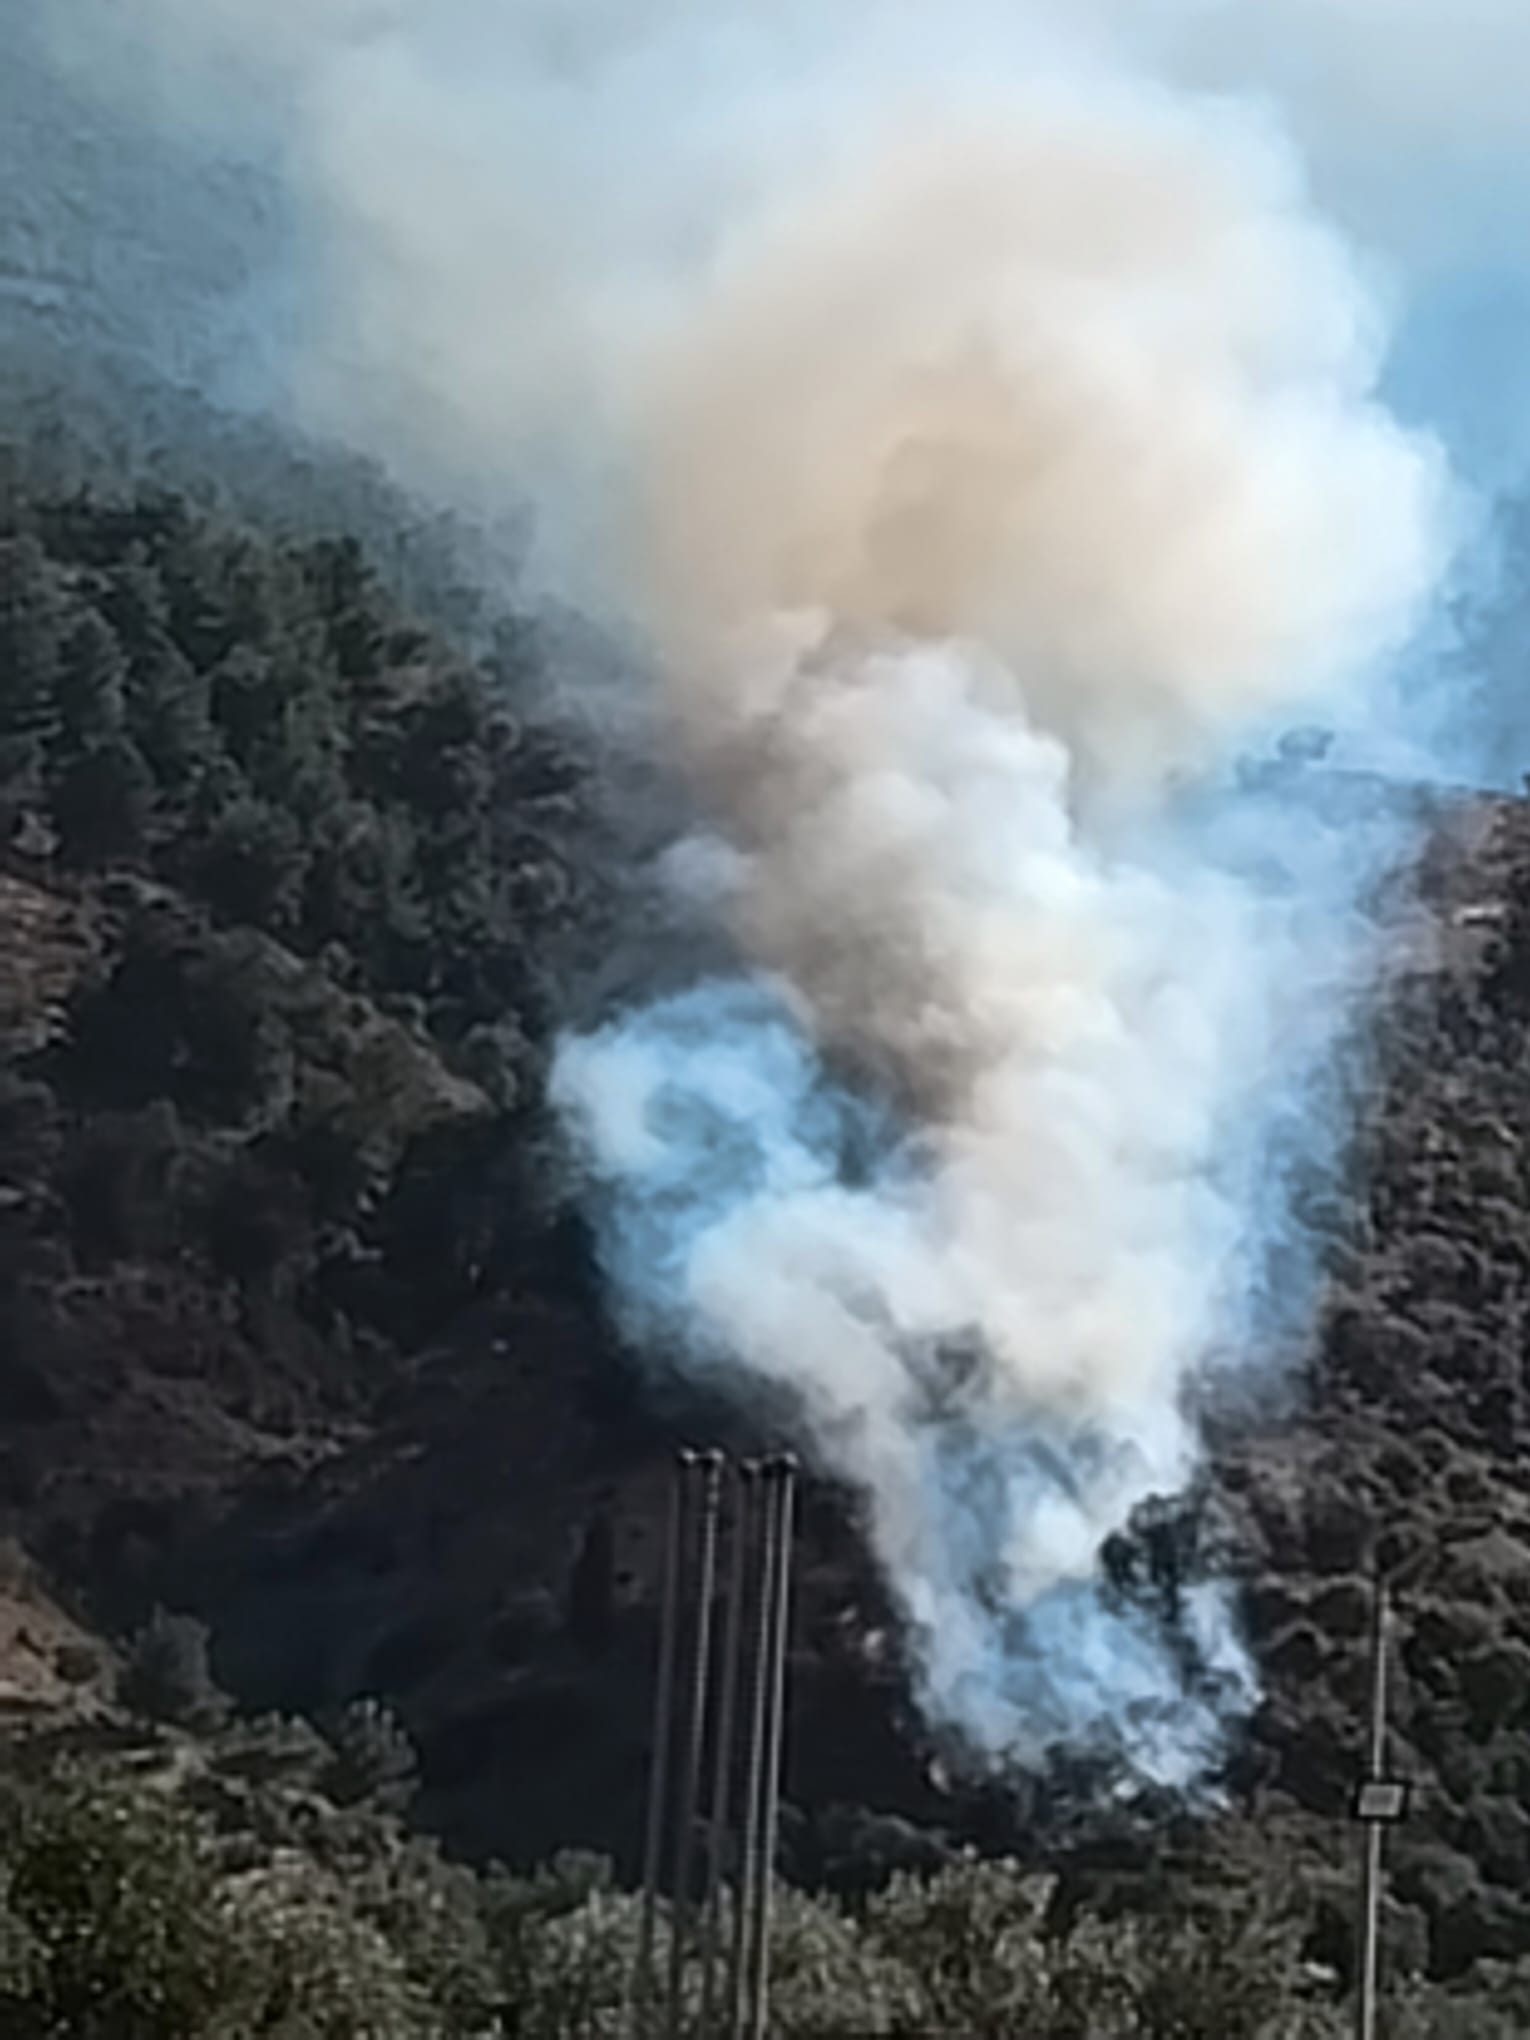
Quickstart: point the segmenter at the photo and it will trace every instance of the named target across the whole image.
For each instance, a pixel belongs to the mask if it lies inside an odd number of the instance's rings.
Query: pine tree
[[[138,748],[126,737],[108,736],[73,756],[56,778],[51,794],[51,809],[63,856],[80,867],[139,855],[145,850],[154,794],[153,778]]]
[[[150,767],[162,791],[175,791],[194,783],[218,748],[210,716],[207,682],[175,642],[171,633],[169,606],[159,571],[140,544],[111,570],[99,604],[112,625],[127,660],[126,704],[128,730]]]
[[[206,1726],[220,1717],[228,1704],[211,1677],[208,1649],[209,1631],[196,1617],[156,1610],[148,1623],[133,1637],[118,1685],[124,1705],[155,1720],[190,1726]]]
[[[329,1735],[334,1755],[321,1780],[323,1788],[339,1805],[354,1805],[365,1801],[397,1808],[406,1805],[415,1792],[418,1778],[418,1757],[410,1737],[390,1708],[374,1697],[364,1696],[351,1701],[340,1713]]]
[[[53,731],[60,642],[66,623],[66,613],[57,575],[35,537],[26,535],[0,542],[0,737],[46,741]]]
[[[194,874],[198,890],[221,917],[278,931],[289,921],[301,896],[306,857],[299,831],[291,816],[269,802],[245,795],[229,804],[213,819],[207,839],[195,858]]]
[[[122,649],[109,623],[95,609],[87,609],[68,629],[59,648],[55,684],[58,717],[56,743],[60,749],[72,750],[119,737],[124,727],[126,664]]]

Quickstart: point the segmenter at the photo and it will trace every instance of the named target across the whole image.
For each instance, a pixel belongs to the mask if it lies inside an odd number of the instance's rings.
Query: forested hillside
[[[610,790],[556,700],[557,641],[527,616],[421,623],[348,536],[117,482],[82,487],[11,476],[0,536],[0,1492],[16,1613],[0,1655],[12,1774],[1,1830],[0,2002],[15,2033],[580,2033],[611,2030],[632,1906],[581,1859],[523,1880],[450,1866],[400,1821],[524,1872],[566,1846],[608,1851],[627,1876],[640,1813],[659,1507],[668,1445],[687,1426],[750,1442],[749,1416],[652,1391],[607,1324],[540,1101],[552,1030],[620,922]],[[845,1497],[811,1485],[802,1530],[786,1867],[809,1888],[782,1916],[782,2032],[1326,2034],[1350,1966],[1347,1800],[1360,1748],[1367,1574],[1376,1549],[1398,1577],[1400,1758],[1420,1792],[1395,1856],[1394,1957],[1433,1978],[1399,2033],[1523,2032],[1530,1911],[1530,1489],[1524,1466],[1530,1242],[1530,810],[1503,798],[1445,803],[1421,880],[1439,940],[1393,987],[1343,1188],[1321,1218],[1330,1271],[1320,1330],[1275,1406],[1223,1416],[1208,1490],[1111,1554],[1118,1586],[1171,1609],[1179,1567],[1207,1562],[1236,1573],[1269,1696],[1231,1759],[1220,1813],[1144,1801],[1102,1812],[1081,1772],[976,1784],[931,1770]],[[290,2003],[269,1994],[271,1936],[304,1951]],[[79,1920],[112,1922],[86,1966]]]
[[[517,1168],[534,1136],[547,1031],[549,943],[575,910],[575,867],[559,846],[578,816],[580,767],[550,735],[517,719],[518,666],[535,654],[505,634],[491,675],[454,658],[383,599],[351,541],[273,544],[166,496],[114,505],[19,499],[4,539],[0,821],[6,843],[5,1084],[8,1408],[37,1424],[92,1392],[92,1350],[132,1344],[151,1372],[156,1349],[186,1413],[209,1382],[244,1422],[294,1426],[317,1400],[341,1408],[382,1388],[388,1361],[473,1294],[488,1259],[507,1267],[528,1222]],[[25,1426],[7,1479],[27,1487]]]

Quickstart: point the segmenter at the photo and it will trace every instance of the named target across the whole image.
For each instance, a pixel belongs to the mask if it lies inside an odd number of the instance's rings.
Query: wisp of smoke
[[[766,1383],[820,1463],[861,1491],[872,1542],[901,1605],[925,1709],[995,1763],[1032,1760],[1056,1743],[1111,1750],[1154,1779],[1194,1779],[1253,1686],[1226,1596],[1208,1583],[1188,1595],[1177,1642],[1094,1591],[1098,1549],[1145,1498],[1182,1489],[1198,1463],[1192,1393],[1212,1354],[1235,1338],[1269,1213],[1247,1195],[1274,1110],[1330,1039],[1365,961],[1352,933],[1369,857],[1234,791],[1236,760],[1296,716],[1361,730],[1386,706],[1387,664],[1427,600],[1445,545],[1441,460],[1378,402],[1384,320],[1341,242],[1316,221],[1289,151],[1265,116],[1182,86],[1183,6],[1155,0],[1130,33],[1168,66],[1154,81],[1100,54],[1127,30],[1118,0],[1081,8],[1085,50],[1049,6],[665,2],[638,28],[605,0],[506,11],[454,0],[431,13],[338,0],[283,28],[251,0],[220,0],[196,33],[281,79],[292,171],[312,200],[326,293],[293,385],[304,407],[438,486],[480,490],[500,467],[532,482],[607,612],[624,615],[658,671],[656,717],[696,805],[674,868],[703,873],[741,964],[565,1041],[552,1083],[594,1201],[615,1296],[645,1350],[735,1384]],[[192,39],[185,0],[139,0],[135,13]],[[1254,16],[1230,1],[1215,14],[1224,56]]]

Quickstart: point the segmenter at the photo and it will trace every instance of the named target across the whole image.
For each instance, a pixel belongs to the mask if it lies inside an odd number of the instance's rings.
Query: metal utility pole
[[[711,1641],[719,1513],[722,1493],[723,1454],[712,1450],[695,1456],[701,1475],[699,1549],[695,1590],[689,1706],[675,1841],[666,2029],[670,2040],[679,2040],[683,2011],[683,1969],[691,1910],[695,1831],[706,1734],[708,1694],[712,1667]]]
[[[749,1557],[759,1501],[759,1469],[753,1461],[740,1465],[735,1471],[725,1623],[722,1645],[721,1687],[715,1743],[702,1930],[700,2032],[703,2040],[711,2034],[715,2003],[722,1893],[728,1837],[735,1753],[734,1746]]]
[[[777,1533],[779,1489],[772,1477],[772,1462],[761,1466],[759,1503],[761,1576],[755,1607],[754,1643],[751,1658],[751,1686],[741,1838],[728,1981],[726,2031],[729,2040],[743,2040],[749,1988],[753,1978],[751,1934],[758,1915],[756,1892],[760,1863],[760,1827],[772,1682],[769,1661],[774,1624],[779,1543]]]
[[[750,1984],[749,2040],[765,2040],[768,2012],[770,1934],[778,1825],[780,1780],[785,1720],[785,1673],[790,1611],[790,1579],[796,1462],[785,1455],[770,1465],[775,1501],[771,1524],[776,1557],[770,1573],[771,1599],[763,1790],[760,1818],[759,1858],[754,1887],[753,1957]]]
[[[638,1939],[627,2001],[628,2040],[649,2040],[658,2012],[654,1974],[661,1878],[667,1862],[671,1929],[662,2020],[666,2040],[679,2040],[685,2017],[686,1959],[696,1938],[700,1965],[697,2040],[762,2040],[767,2021],[770,1916],[785,1715],[795,1463],[787,1456],[730,1469],[721,1452],[682,1452],[678,1456],[670,1495]],[[699,1937],[695,1936],[697,1827],[710,1748],[710,1780]],[[719,1993],[725,1867],[730,1853],[738,1866],[723,1991]],[[714,1620],[720,1540],[728,1535],[726,1601],[719,1663]],[[741,1753],[744,1783],[736,1815],[734,1781]],[[686,1657],[685,1695],[679,1698],[681,1656]],[[745,1711],[743,1750],[739,1751],[738,1718]]]
[[[1408,1792],[1406,1783],[1387,1777],[1386,1766],[1389,1593],[1384,1575],[1378,1570],[1375,1581],[1371,1627],[1371,1699],[1366,1771],[1355,1797],[1354,1814],[1364,1828],[1357,1959],[1356,2040],[1375,2040],[1379,1965],[1379,1940],[1384,1830],[1406,1817]]]
[[[653,1955],[658,1889],[663,1846],[671,1748],[674,1693],[677,1666],[682,1550],[693,1453],[678,1454],[671,1481],[664,1561],[661,1616],[653,1718],[638,1942],[630,1981],[627,2024],[631,2035],[639,2036],[646,2031],[653,1984]]]

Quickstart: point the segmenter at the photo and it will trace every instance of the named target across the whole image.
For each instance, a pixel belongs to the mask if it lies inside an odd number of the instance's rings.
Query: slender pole
[[[665,1547],[661,1614],[652,1734],[638,1941],[629,1985],[628,2032],[636,2040],[646,2031],[653,1979],[653,1948],[668,1785],[677,1648],[683,1534],[690,1472],[695,1456],[684,1451],[678,1455],[672,1473]]]
[[[786,1661],[789,1632],[795,1460],[785,1455],[774,1463],[776,1505],[773,1514],[775,1560],[771,1571],[772,1605],[770,1611],[769,1686],[758,1866],[754,1888],[753,1967],[750,1994],[749,2040],[765,2040],[768,2016],[770,1939],[785,1717]]]
[[[757,1469],[751,1462],[735,1470],[732,1486],[733,1499],[725,1625],[722,1643],[722,1675],[710,1802],[702,1938],[700,2007],[697,2040],[711,2040],[716,1994],[716,1976],[721,1920],[721,1897],[727,1845],[747,1573],[746,1569],[758,1497]]]
[[[683,1969],[691,1909],[697,1811],[705,1745],[712,1653],[711,1641],[723,1456],[712,1450],[698,1457],[702,1473],[699,1555],[695,1592],[689,1701],[674,1851],[669,1959],[667,2029],[670,2040],[679,2040],[683,2012]]]
[[[768,1659],[775,1594],[773,1581],[777,1547],[774,1531],[776,1490],[766,1467],[759,1468],[758,1545],[760,1569],[750,1667],[751,1685],[738,1875],[729,1964],[726,2031],[729,2040],[743,2040],[746,1989],[750,1971],[749,1932],[755,1918],[754,1886],[758,1868],[758,1842],[767,1727]]]
[[[1356,2028],[1357,2040],[1375,2040],[1379,1957],[1379,1922],[1382,1868],[1383,1822],[1373,1818],[1366,1821],[1363,1845]],[[1377,1782],[1385,1777],[1387,1693],[1387,1630],[1388,1606],[1386,1581],[1378,1570],[1373,1603],[1371,1633],[1371,1706],[1367,1763],[1367,1779]]]

